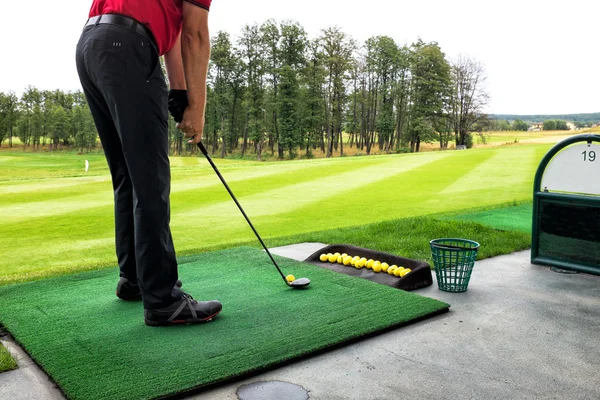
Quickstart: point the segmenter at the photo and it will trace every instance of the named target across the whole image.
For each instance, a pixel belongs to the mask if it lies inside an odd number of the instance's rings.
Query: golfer
[[[114,200],[116,252],[120,273],[116,294],[122,300],[143,300],[145,324],[153,326],[210,321],[223,308],[219,301],[197,301],[180,289],[175,251],[170,230],[170,168],[168,156],[168,109],[173,114],[190,143],[198,143],[203,135],[206,97],[206,80],[210,49],[208,14],[211,0],[94,0],[76,50],[76,64],[80,80],[99,134],[112,177]],[[171,91],[167,89],[159,58],[163,54]]]

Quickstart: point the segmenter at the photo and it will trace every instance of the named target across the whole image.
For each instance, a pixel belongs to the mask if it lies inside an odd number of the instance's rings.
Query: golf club
[[[290,287],[298,289],[300,288],[304,288],[310,284],[310,280],[307,278],[301,278],[297,279],[292,282],[288,282],[285,276],[276,262],[260,236],[231,190],[207,152],[203,144],[199,141],[198,146],[200,150],[206,158],[234,201],[237,206],[243,215],[264,249],[277,269],[286,284]]]

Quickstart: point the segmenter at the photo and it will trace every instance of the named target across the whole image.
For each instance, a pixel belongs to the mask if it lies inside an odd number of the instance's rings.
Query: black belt
[[[86,27],[92,25],[105,24],[109,24],[122,26],[130,29],[138,33],[143,35],[147,38],[156,46],[156,42],[152,33],[148,28],[134,19],[126,16],[115,14],[102,14],[104,15],[95,16],[89,19],[85,25]]]

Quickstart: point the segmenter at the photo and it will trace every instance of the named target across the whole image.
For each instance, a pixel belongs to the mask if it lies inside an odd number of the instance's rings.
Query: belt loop
[[[102,17],[102,15],[99,15],[97,18],[97,19],[95,23],[96,26],[99,25],[100,21]]]

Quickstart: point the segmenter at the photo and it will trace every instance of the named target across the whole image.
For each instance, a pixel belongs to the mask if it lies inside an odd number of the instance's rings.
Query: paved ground
[[[237,388],[244,387],[243,399],[252,399],[252,383],[264,381],[290,382],[306,390],[311,399],[462,399],[600,399],[600,276],[556,273],[545,267],[534,266],[529,263],[529,251],[476,262],[468,292],[459,294],[442,292],[435,285],[414,292],[451,303],[452,307],[448,313],[346,346],[339,349],[197,395],[187,399],[237,399]],[[20,370],[0,374],[0,399],[62,399],[61,395],[22,353],[19,357]],[[302,260],[319,248],[322,244],[304,244],[274,249],[274,253]],[[267,400],[264,383],[254,398]]]

